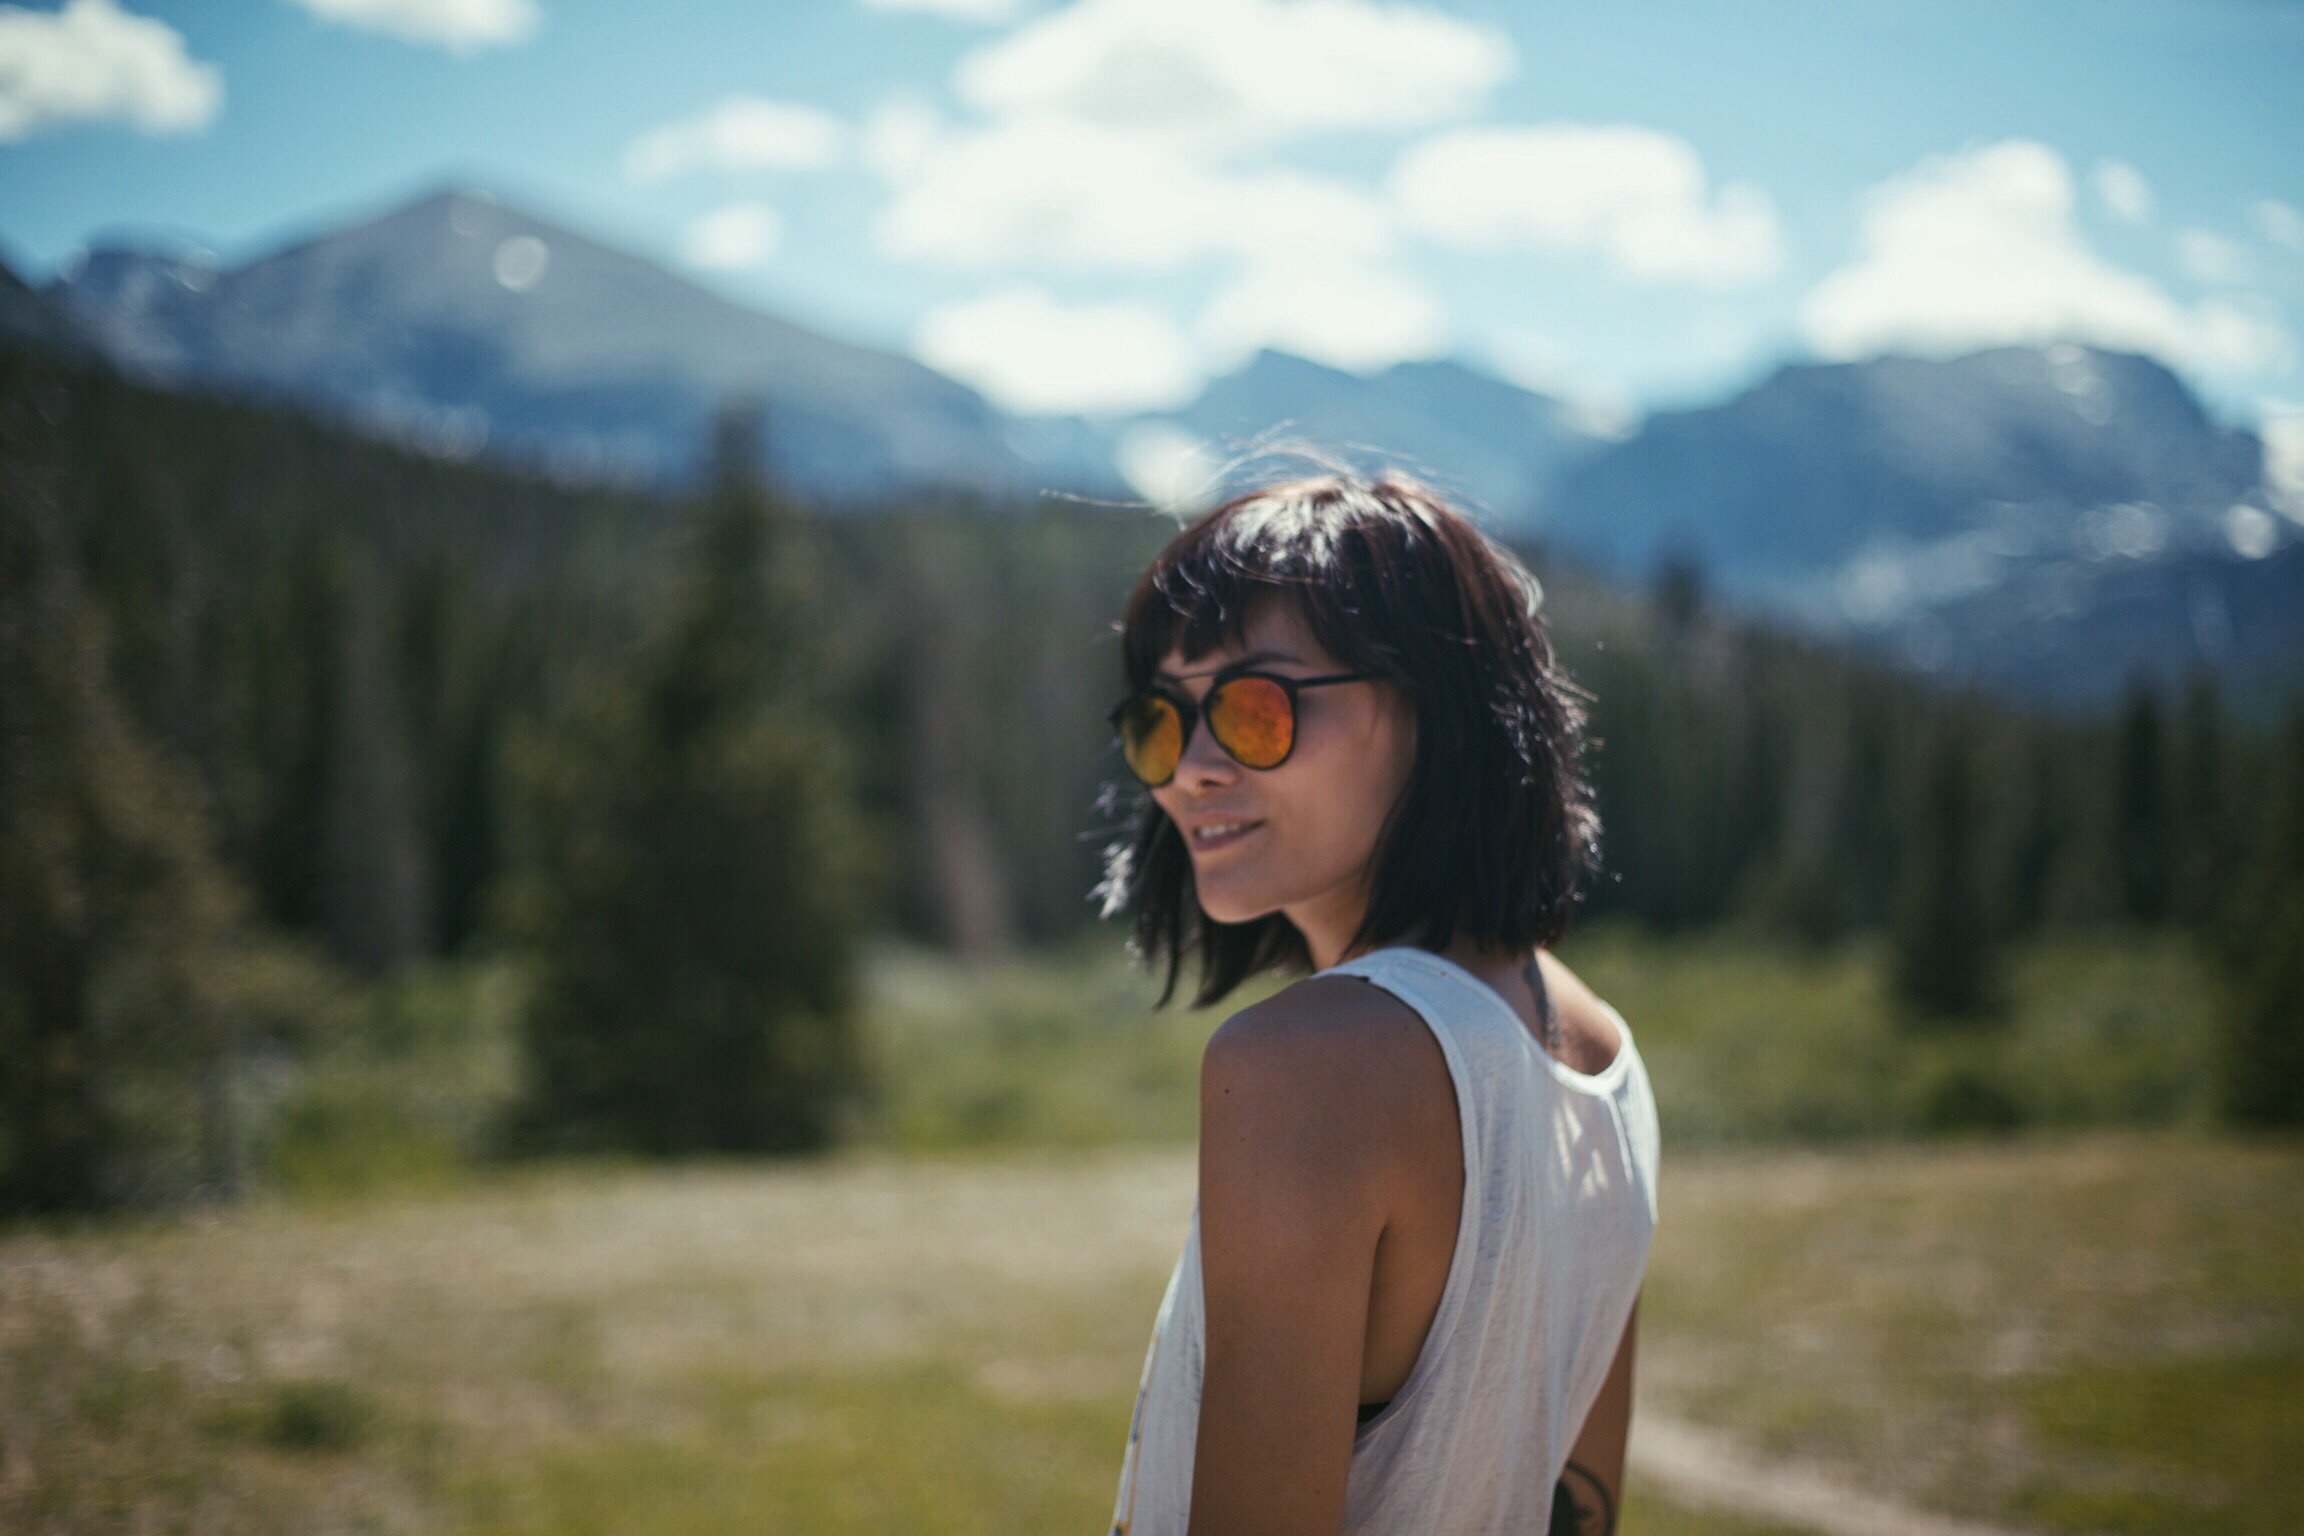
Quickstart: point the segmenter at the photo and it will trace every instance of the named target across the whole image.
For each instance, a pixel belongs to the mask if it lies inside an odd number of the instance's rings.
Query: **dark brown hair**
[[[1555,663],[1540,614],[1541,590],[1533,574],[1430,490],[1403,475],[1328,474],[1268,486],[1231,500],[1186,527],[1155,559],[1131,593],[1121,634],[1125,687],[1144,687],[1171,648],[1192,660],[1243,635],[1250,602],[1272,593],[1290,595],[1320,645],[1346,667],[1401,685],[1413,700],[1418,730],[1412,772],[1375,843],[1371,902],[1350,949],[1403,942],[1441,950],[1462,930],[1484,947],[1518,951],[1559,940],[1585,876],[1597,866],[1599,825],[1583,770],[1584,698]],[[1167,1002],[1188,951],[1200,954],[1197,1005],[1214,1003],[1256,973],[1310,970],[1310,953],[1298,930],[1280,913],[1237,925],[1210,920],[1199,908],[1183,836],[1147,792],[1138,791],[1131,830],[1106,848],[1098,897],[1103,915],[1132,914],[1132,948],[1145,963],[1165,962]]]

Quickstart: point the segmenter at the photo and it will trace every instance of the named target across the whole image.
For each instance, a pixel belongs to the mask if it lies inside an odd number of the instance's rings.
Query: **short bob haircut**
[[[1533,574],[1429,489],[1404,475],[1327,474],[1273,484],[1233,499],[1189,525],[1162,550],[1132,591],[1121,632],[1126,688],[1145,687],[1171,648],[1192,660],[1243,635],[1251,602],[1270,594],[1288,594],[1322,646],[1347,668],[1401,685],[1414,700],[1417,734],[1412,772],[1375,843],[1371,902],[1350,950],[1404,942],[1438,951],[1466,930],[1484,947],[1516,951],[1557,942],[1598,859],[1599,823],[1583,768],[1585,699],[1555,663],[1541,616],[1541,589]],[[1174,993],[1185,953],[1200,954],[1196,1006],[1211,1005],[1257,973],[1310,971],[1309,947],[1281,913],[1238,924],[1213,921],[1199,909],[1185,840],[1148,792],[1139,792],[1130,831],[1107,847],[1098,897],[1103,915],[1132,914],[1132,949],[1145,964],[1165,962],[1164,1004]]]

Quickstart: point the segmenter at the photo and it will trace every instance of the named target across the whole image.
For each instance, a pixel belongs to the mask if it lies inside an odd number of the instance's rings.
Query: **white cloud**
[[[1261,347],[1284,351],[1348,371],[1368,371],[1404,360],[1436,357],[1445,353],[1450,335],[1442,309],[1425,288],[1398,273],[1374,267],[1312,259],[1252,263],[1220,287],[1199,321],[1199,334],[1219,370],[1231,368]]]
[[[1163,313],[1147,305],[1123,302],[1067,306],[1033,284],[1013,283],[980,297],[930,310],[915,328],[913,351],[923,362],[974,386],[1002,408],[1015,413],[1115,413],[1172,408],[1196,395],[1203,377],[1187,340]]]
[[[1427,138],[1403,153],[1390,175],[1390,193],[1408,225],[1441,244],[1482,252],[1529,246],[1594,252],[1625,276],[1647,281],[1682,280],[1727,287],[1766,278],[1782,265],[1782,241],[1766,194],[1746,184],[1731,184],[1710,195],[1701,159],[1684,140],[1655,130],[1625,126],[1556,125],[1450,131]]]
[[[929,315],[916,333],[917,355],[1029,410],[1136,410],[1189,399],[1210,359],[1226,364],[1267,345],[1357,370],[1438,353],[1448,338],[1444,314],[1429,292],[1389,266],[1397,243],[1393,214],[1379,193],[1323,174],[1239,160],[1243,153],[1311,135],[1406,129],[1454,119],[1478,108],[1515,65],[1505,36],[1422,7],[1360,0],[1079,0],[969,54],[954,73],[953,93],[976,120],[948,128],[920,103],[893,103],[867,118],[861,149],[892,192],[873,232],[881,250],[901,260],[961,269],[1163,275],[1211,265],[1218,282],[1189,337],[1165,313],[1128,303],[1067,307],[1021,282]]]
[[[633,141],[623,156],[623,171],[632,181],[657,182],[699,169],[739,172],[761,170],[818,170],[835,162],[845,149],[846,128],[829,113],[808,105],[734,95],[695,117],[653,128]]]
[[[925,13],[981,24],[998,24],[1011,19],[1019,9],[1019,0],[861,0],[867,10],[895,13]]]
[[[862,157],[891,189],[873,233],[880,250],[900,260],[964,270],[1162,275],[1213,267],[1218,286],[1189,339],[1162,313],[1119,304],[1064,310],[1038,289],[1017,284],[924,320],[918,342],[950,356],[947,366],[999,398],[1035,400],[1035,409],[1135,409],[1163,395],[1189,396],[1209,355],[1233,358],[1266,344],[1356,368],[1435,352],[1446,329],[1432,296],[1388,267],[1397,242],[1392,212],[1375,189],[1240,156],[1304,135],[1417,127],[1475,110],[1515,64],[1503,34],[1420,7],[1359,0],[1079,0],[969,54],[955,72],[952,89],[973,120],[949,127],[917,101],[885,105],[865,120]],[[1014,335],[1045,335],[1046,364],[1019,364],[1013,346],[977,348],[994,322]],[[1074,355],[1090,322],[1127,341],[1110,359]]]
[[[2126,223],[2139,224],[2149,220],[2153,210],[2153,197],[2148,183],[2133,165],[2114,159],[2099,160],[2094,172],[2094,186],[2100,202],[2112,216]]]
[[[2242,280],[2248,274],[2245,255],[2236,244],[2211,232],[2195,228],[2179,230],[2176,240],[2178,261],[2187,276],[2200,283],[2210,285],[2229,285]]]
[[[1850,358],[1891,350],[1945,356],[1989,346],[2068,340],[2151,354],[2178,366],[2247,375],[2284,368],[2292,349],[2278,321],[2257,306],[2218,298],[2186,308],[2148,280],[2104,261],[2083,240],[2073,221],[2073,178],[2060,154],[2034,141],[2009,140],[1929,159],[1873,189],[1866,197],[1856,260],[1828,275],[1805,299],[1800,323],[1810,344],[1827,357]]]
[[[860,137],[860,151],[865,165],[885,181],[898,184],[914,176],[921,168],[938,142],[941,125],[934,108],[917,99],[898,99],[874,109],[865,120]]]
[[[1315,242],[1329,259],[1368,258],[1389,250],[1393,236],[1380,201],[1340,182],[1286,170],[1239,172],[1215,168],[1153,137],[1049,117],[1036,116],[907,146],[910,165],[875,230],[881,248],[900,258],[963,268],[1037,267],[1089,271],[1165,273],[1212,255],[1283,252]]]
[[[992,117],[1054,114],[1110,128],[1170,137],[1200,150],[1218,152],[1313,132],[1363,128],[1408,128],[1460,117],[1478,108],[1515,67],[1514,49],[1504,34],[1419,7],[1354,0],[1083,0],[1031,22],[964,59],[954,80],[960,99]]]
[[[2293,342],[2273,305],[2256,295],[2241,295],[2236,301],[2219,298],[2204,301],[2183,314],[2188,326],[2168,355],[2172,361],[2202,369],[2249,375],[2281,374],[2293,365],[2295,354]]]
[[[71,0],[59,13],[35,12],[10,6],[0,7],[0,143],[22,139],[48,126],[76,122],[124,122],[152,135],[201,129],[215,117],[223,97],[222,77],[216,66],[189,58],[183,37],[163,22],[121,11],[111,0]]]
[[[320,19],[418,44],[441,47],[463,56],[487,47],[524,43],[535,31],[541,15],[534,0],[293,0]]]
[[[2304,215],[2294,207],[2277,199],[2265,198],[2256,201],[2250,208],[2251,217],[2261,235],[2269,241],[2297,254],[2304,254]]]
[[[782,243],[782,222],[775,209],[755,201],[725,205],[701,216],[688,225],[681,242],[681,258],[692,267],[724,271],[754,268],[765,264]]]

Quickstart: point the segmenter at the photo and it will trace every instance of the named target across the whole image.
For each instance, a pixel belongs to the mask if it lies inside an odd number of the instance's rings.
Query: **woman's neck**
[[[1314,971],[1325,970],[1372,946],[1351,947],[1366,916],[1367,904],[1364,895],[1338,893],[1327,898],[1284,909],[1283,915],[1304,939]]]

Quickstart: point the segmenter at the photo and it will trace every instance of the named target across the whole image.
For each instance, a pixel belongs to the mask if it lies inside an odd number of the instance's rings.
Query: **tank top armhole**
[[[1469,1271],[1477,1245],[1484,1187],[1478,1104],[1461,1046],[1425,994],[1411,968],[1387,961],[1392,952],[1380,949],[1316,974],[1353,976],[1394,996],[1419,1017],[1442,1050],[1457,1111],[1463,1190],[1449,1270],[1439,1303],[1411,1371],[1383,1409],[1358,1425],[1356,1438],[1365,1438],[1397,1419],[1418,1396],[1450,1344],[1471,1283]]]

